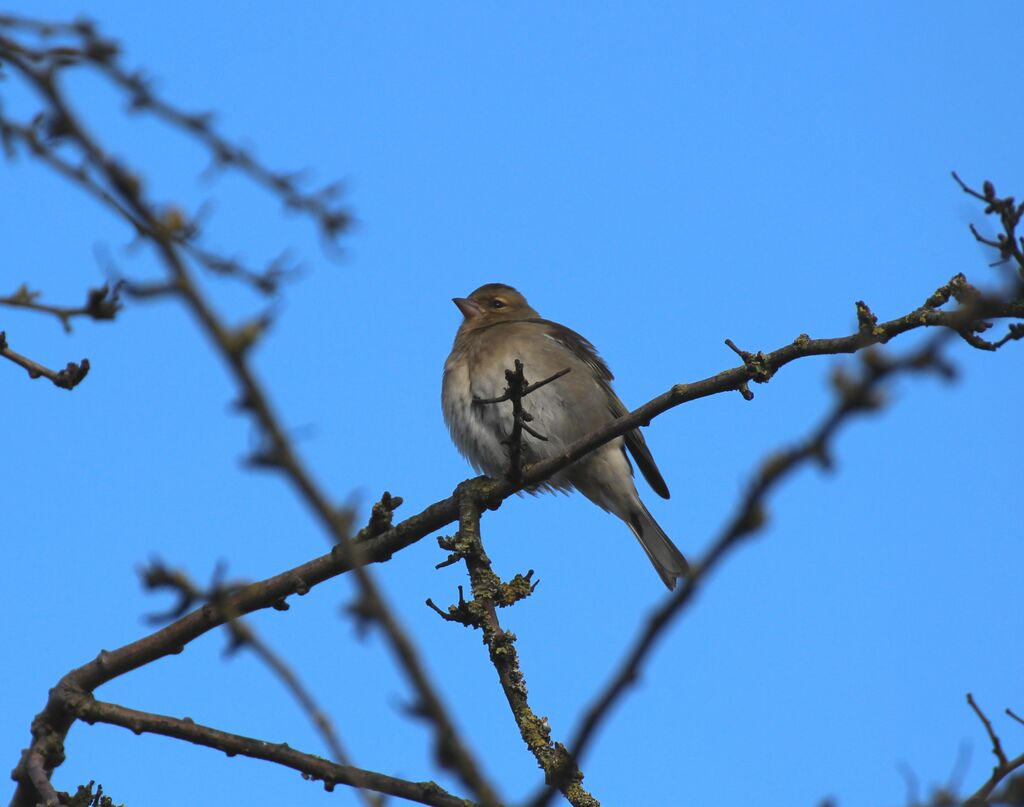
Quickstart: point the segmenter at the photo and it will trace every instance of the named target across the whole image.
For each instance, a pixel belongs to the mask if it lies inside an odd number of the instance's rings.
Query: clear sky
[[[217,110],[219,127],[276,168],[309,168],[316,180],[343,179],[358,224],[337,256],[301,221],[236,177],[195,181],[206,165],[200,150],[148,120],[123,117],[112,95],[85,78],[74,86],[84,116],[113,149],[143,169],[156,196],[194,210],[211,197],[210,244],[259,263],[290,246],[307,271],[286,293],[256,364],[310,465],[337,499],[370,504],[384,489],[405,497],[404,515],[446,496],[471,471],[450,443],[439,409],[440,373],[460,316],[449,300],[492,280],[516,285],[542,314],[584,333],[603,353],[629,406],[736,364],[723,339],[753,350],[856,329],[854,302],[863,298],[882,319],[909,312],[958,271],[982,285],[998,277],[966,229],[982,212],[958,191],[948,172],[1024,195],[1018,41],[1024,15],[1020,2],[588,4],[125,2],[39,0],[14,9],[57,19],[86,11],[125,44],[128,64],[147,67],[165,96],[190,110]],[[771,503],[769,529],[730,558],[660,647],[583,762],[587,785],[607,805],[812,805],[830,795],[843,807],[905,804],[909,770],[922,796],[952,777],[976,788],[992,768],[987,739],[963,698],[971,690],[1015,754],[1024,748],[1024,731],[1001,711],[1024,708],[1020,464],[1021,344],[994,356],[954,345],[959,383],[900,382],[884,414],[855,422],[836,443],[837,472],[801,471]],[[260,579],[324,552],[325,539],[281,479],[240,467],[256,435],[231,409],[234,390],[189,317],[172,304],[131,304],[115,324],[80,323],[70,337],[41,316],[0,309],[12,347],[52,365],[89,356],[92,374],[70,395],[0,364],[4,422],[0,525],[6,557],[0,747],[12,768],[48,689],[69,669],[147,632],[144,616],[170,604],[141,590],[135,569],[155,556],[206,581],[220,560],[231,578]],[[486,546],[502,575],[536,569],[537,594],[502,616],[516,634],[533,704],[564,740],[664,590],[626,528],[579,496],[513,499],[484,519]],[[747,403],[734,393],[683,406],[654,421],[646,436],[673,494],[667,503],[640,486],[653,514],[686,553],[698,558],[728,517],[760,457],[806,433],[830,404],[830,357],[791,364]],[[358,764],[411,779],[435,777],[425,729],[401,713],[409,693],[375,636],[360,641],[339,609],[352,595],[343,578],[252,622],[298,668],[336,721]],[[355,804],[352,792],[327,793],[288,770],[118,728],[75,726],[56,783],[63,789],[95,777],[119,803]],[[532,793],[539,774],[520,740],[477,635],[439,620],[422,602],[452,602],[464,577],[427,538],[375,570],[467,734],[510,801]],[[26,159],[2,165],[3,294],[28,281],[54,303],[75,303],[105,276],[99,253],[136,278],[155,276],[149,254],[128,248],[129,234],[91,201]],[[101,688],[98,697],[324,753],[313,731],[269,673],[247,653],[223,659],[224,636],[211,633],[175,656]],[[221,281],[209,290],[235,319],[259,310],[260,300]],[[29,109],[24,97],[0,85],[11,114]]]

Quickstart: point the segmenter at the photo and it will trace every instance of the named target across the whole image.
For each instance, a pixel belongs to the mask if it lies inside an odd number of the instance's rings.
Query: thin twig
[[[523,408],[523,398],[570,372],[572,368],[566,368],[541,381],[531,384],[527,383],[524,372],[524,363],[519,359],[514,359],[514,369],[505,369],[507,386],[502,396],[486,399],[474,398],[473,403],[479,405],[491,405],[508,401],[512,402],[513,424],[509,438],[505,441],[509,451],[509,468],[507,476],[512,485],[517,485],[522,480],[524,444],[522,435],[523,430],[540,441],[547,442],[548,438],[529,425],[534,417]]]
[[[571,372],[571,368],[564,368],[551,376],[538,382],[531,384],[525,386],[519,394],[524,397]],[[473,399],[475,404],[487,405],[500,403],[511,399],[514,393],[511,389],[506,389],[505,393],[500,397],[487,399]],[[508,373],[513,371],[506,370],[506,378],[508,378]],[[517,361],[517,365],[522,363]]]
[[[974,198],[986,203],[985,213],[997,215],[1003,230],[994,240],[983,237],[972,223],[968,227],[977,241],[1000,252],[1000,260],[995,263],[1005,263],[1012,258],[1016,264],[1019,277],[1024,281],[1024,237],[1017,237],[1016,229],[1024,215],[1024,201],[1016,205],[1013,197],[998,197],[993,182],[985,180],[981,193],[970,187],[954,171],[951,176],[964,192]]]
[[[72,320],[77,317],[86,317],[95,320],[113,320],[122,306],[118,298],[122,283],[113,286],[107,285],[88,291],[86,303],[82,306],[74,307],[57,306],[38,302],[39,292],[30,291],[26,285],[22,285],[14,294],[0,297],[0,305],[31,310],[52,315],[58,319],[66,333],[72,332]]]
[[[974,700],[972,693],[968,693],[966,697],[967,702],[983,724],[992,744],[992,750],[998,761],[1000,767],[1005,767],[1009,764],[1001,744],[999,737],[995,732],[989,720]]]

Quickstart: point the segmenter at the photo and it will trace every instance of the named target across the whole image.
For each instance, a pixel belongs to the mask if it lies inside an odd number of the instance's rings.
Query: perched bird
[[[498,479],[509,472],[508,444],[513,425],[512,402],[485,404],[480,401],[501,397],[507,385],[504,371],[513,369],[516,358],[523,363],[528,382],[539,382],[567,368],[570,372],[523,398],[523,407],[532,417],[530,426],[548,440],[541,440],[524,433],[523,462],[532,464],[562,452],[568,445],[628,411],[611,387],[612,374],[589,341],[566,327],[542,318],[515,288],[494,282],[477,288],[469,297],[452,299],[464,317],[445,365],[442,388],[442,411],[454,443],[477,471]],[[653,490],[666,499],[670,493],[638,428],[594,451],[550,478],[540,489],[577,490],[601,508],[619,517],[633,532],[668,589],[689,570],[687,561],[645,508],[634,485],[632,468],[626,455],[627,448]]]

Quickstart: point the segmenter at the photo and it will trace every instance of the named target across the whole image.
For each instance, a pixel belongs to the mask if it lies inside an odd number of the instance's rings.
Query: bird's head
[[[491,283],[480,287],[465,298],[452,298],[464,317],[461,330],[472,330],[499,322],[535,318],[540,316],[529,304],[523,295],[511,286],[497,283]]]

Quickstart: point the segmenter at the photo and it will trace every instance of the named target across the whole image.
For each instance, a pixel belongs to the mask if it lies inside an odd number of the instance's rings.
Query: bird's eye
[[[500,299],[494,299],[491,303],[491,307],[495,309],[499,309],[505,307],[505,302]]]

